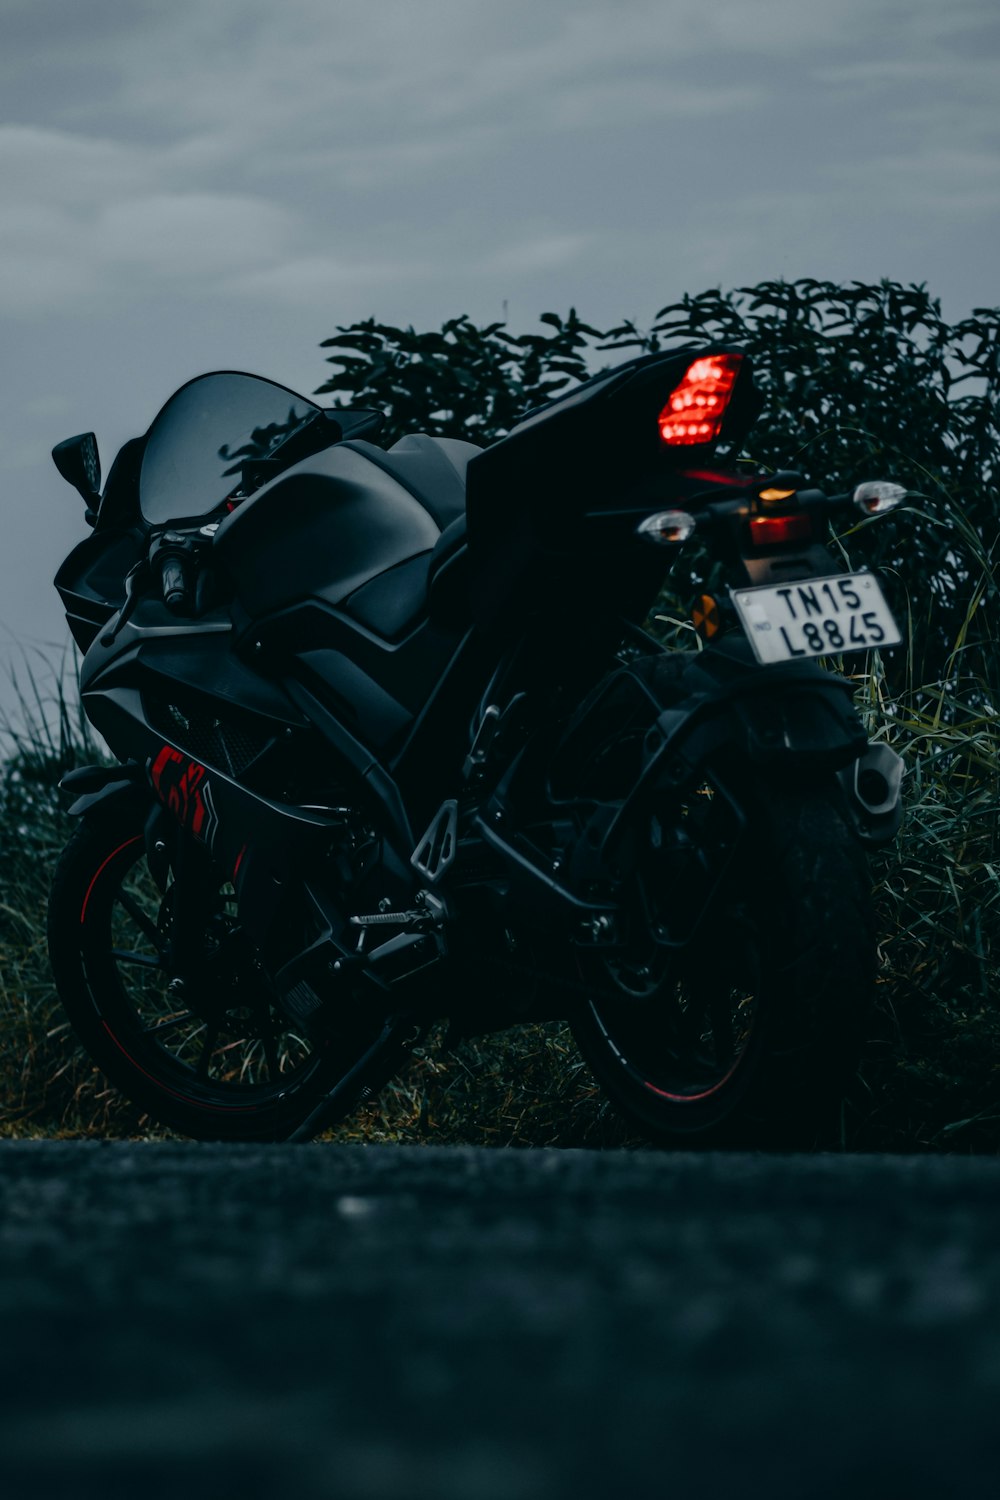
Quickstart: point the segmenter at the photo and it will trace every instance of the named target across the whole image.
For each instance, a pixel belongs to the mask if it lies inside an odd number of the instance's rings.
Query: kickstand
[[[421,1036],[422,1030],[409,1015],[394,1015],[387,1020],[380,1034],[349,1071],[343,1075],[297,1128],[285,1138],[291,1143],[308,1142],[329,1125],[346,1116],[362,1098],[372,1097],[395,1072],[403,1058]]]

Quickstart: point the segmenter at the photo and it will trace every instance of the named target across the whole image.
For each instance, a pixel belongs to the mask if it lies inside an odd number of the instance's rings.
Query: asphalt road
[[[565,1496],[940,1496],[996,1493],[1000,1485],[1000,1165],[995,1160],[697,1155],[330,1146],[252,1147],[24,1142],[0,1144],[0,1492],[4,1499],[308,1496],[361,1500],[555,1500]]]

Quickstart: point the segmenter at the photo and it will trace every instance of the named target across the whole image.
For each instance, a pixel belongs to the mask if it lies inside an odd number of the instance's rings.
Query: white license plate
[[[900,643],[901,636],[875,575],[863,572],[823,578],[810,578],[779,585],[732,590],[731,597],[759,661],[764,664],[804,657],[834,656],[842,653],[882,648]]]

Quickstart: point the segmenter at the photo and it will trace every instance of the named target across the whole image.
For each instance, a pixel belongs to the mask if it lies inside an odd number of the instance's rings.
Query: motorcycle
[[[306,1140],[371,1099],[443,1020],[446,1044],[523,1023],[562,1018],[607,1094],[640,1130],[662,1142],[813,1139],[855,1068],[874,977],[874,932],[864,846],[892,839],[899,822],[901,762],[886,746],[868,741],[846,680],[820,661],[889,646],[901,638],[875,575],[845,570],[824,545],[830,519],[888,512],[906,492],[877,480],[829,497],[795,473],[749,473],[731,460],[761,407],[748,356],[715,346],[635,358],[533,411],[491,447],[415,434],[382,448],[378,411],[323,408],[277,384],[244,373],[210,373],[185,384],[116,459],[103,491],[93,433],[58,444],[52,457],[86,502],[91,534],[66,557],[55,580],[80,651],[82,705],[118,761],[74,770],[63,779],[78,825],[55,871],[49,914],[50,956],[59,995],[80,1042],[110,1081],[153,1119],[192,1138]],[[698,650],[665,650],[642,626],[673,564],[685,555],[704,581],[693,614]]]

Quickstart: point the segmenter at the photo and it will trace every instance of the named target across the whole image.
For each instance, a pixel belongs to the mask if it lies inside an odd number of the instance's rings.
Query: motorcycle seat
[[[460,440],[434,437],[426,434],[410,434],[397,441],[389,450],[383,450],[360,440],[349,445],[396,479],[425,507],[442,531],[466,512],[466,473],[469,462],[482,451],[477,445]]]
[[[442,530],[433,548],[396,564],[354,591],[343,603],[344,611],[381,638],[394,642],[406,635],[428,612],[444,621],[458,622],[464,611],[464,589],[456,559],[464,547],[466,536],[466,471],[470,460],[482,451],[477,445],[460,440],[434,437],[426,434],[409,434],[385,451],[360,440],[349,445],[399,482],[419,501]]]
[[[442,624],[464,625],[467,610],[463,561],[466,538],[466,517],[463,510],[441,533],[433,548],[392,567],[358,589],[345,600],[342,607],[351,617],[380,637],[395,642],[405,635],[427,614]]]

